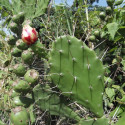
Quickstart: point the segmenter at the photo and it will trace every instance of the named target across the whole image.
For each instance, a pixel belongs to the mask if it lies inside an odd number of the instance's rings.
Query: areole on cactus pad
[[[22,37],[23,43],[24,41],[27,45],[31,45],[35,43],[38,39],[38,34],[36,30],[34,29],[36,28],[33,28],[28,25],[24,25],[22,33]]]

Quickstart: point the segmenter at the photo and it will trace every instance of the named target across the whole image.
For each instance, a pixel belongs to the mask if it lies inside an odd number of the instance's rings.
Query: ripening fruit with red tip
[[[22,38],[23,42],[24,42],[28,45],[31,45],[35,43],[38,39],[38,34],[36,30],[34,30],[36,29],[29,26],[30,25],[25,25],[23,28],[22,34]]]

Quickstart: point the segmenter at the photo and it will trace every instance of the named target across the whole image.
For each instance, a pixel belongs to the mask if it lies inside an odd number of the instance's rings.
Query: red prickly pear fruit
[[[27,45],[31,45],[34,44],[38,39],[38,34],[35,28],[33,28],[28,25],[24,25],[22,33],[22,37],[23,43],[24,41]]]

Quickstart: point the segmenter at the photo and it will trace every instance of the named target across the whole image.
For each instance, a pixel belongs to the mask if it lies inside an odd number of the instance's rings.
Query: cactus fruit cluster
[[[37,69],[32,69],[32,64],[38,57],[43,58],[41,57],[45,57],[46,51],[44,46],[38,39],[38,34],[35,29],[31,27],[28,25],[23,26],[24,18],[24,13],[22,12],[17,15],[15,15],[12,17],[12,21],[13,21],[10,25],[10,27],[11,31],[16,35],[11,35],[8,39],[7,41],[9,46],[10,46],[11,58],[11,68],[12,74],[11,79],[13,79],[11,83],[9,82],[10,86],[11,85],[10,89],[11,107],[12,108],[10,116],[10,120],[12,124],[17,125],[25,125],[34,124],[35,115],[33,111],[34,96],[33,91],[34,86],[38,84],[39,80],[39,71],[35,70]],[[36,57],[33,56],[37,55],[36,56]],[[24,28],[19,28],[22,27]],[[38,41],[38,45],[37,43]]]

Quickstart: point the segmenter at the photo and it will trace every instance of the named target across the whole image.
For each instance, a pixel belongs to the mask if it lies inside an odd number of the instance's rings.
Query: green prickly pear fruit
[[[16,92],[25,94],[29,92],[31,88],[29,83],[27,81],[21,80],[20,81],[16,81],[13,83],[14,89]]]
[[[89,39],[91,42],[95,42],[96,41],[96,37],[93,35],[92,34],[89,38]]]
[[[24,50],[21,56],[23,61],[25,62],[23,63],[30,64],[33,62],[33,56],[34,58],[33,53],[31,50],[25,50],[25,52]]]
[[[10,35],[7,39],[8,44],[11,45],[15,45],[15,44],[17,40],[17,39],[14,35]]]
[[[16,23],[12,22],[13,23],[10,23],[9,27],[13,33],[17,34],[18,32],[18,25]]]
[[[29,125],[30,117],[29,119],[29,114],[26,110],[26,109],[20,106],[18,107],[17,107],[11,110],[10,119],[12,123],[12,124],[17,125]]]
[[[26,72],[26,67],[22,64],[16,64],[14,67],[13,72],[18,76],[24,76],[24,75]]]
[[[31,46],[31,48],[35,54],[39,56],[40,57],[41,57],[45,58],[47,54],[46,53],[44,45],[38,40],[38,41]]]
[[[101,20],[105,20],[106,14],[105,16],[105,12],[101,12],[99,15],[99,16]]]
[[[17,96],[20,96],[20,93],[16,92],[15,90],[11,90],[10,93],[11,98],[13,98]]]
[[[17,96],[13,98],[13,104],[16,106],[21,106],[26,108],[30,106],[33,102],[34,101],[30,98],[22,96]]]
[[[7,67],[10,63],[11,62],[10,59],[6,59],[6,61],[5,59],[3,63],[4,65],[2,66]]]
[[[17,48],[23,50],[24,50],[28,49],[28,45],[21,40],[23,39],[19,39],[16,43]]]
[[[24,12],[20,12],[18,15],[14,15],[12,18],[13,22],[17,23],[18,24],[22,24],[24,21],[25,17],[25,13]]]
[[[111,14],[112,10],[113,9],[109,6],[107,7],[106,8],[106,14],[109,15]]]
[[[11,54],[15,57],[20,57],[22,52],[22,50],[21,50],[16,47],[14,47],[13,49],[12,47]]]
[[[32,84],[30,85],[34,85],[38,80],[39,76],[39,74],[36,70],[32,69],[30,70],[28,70],[24,76],[24,79],[28,82]]]
[[[97,37],[95,38],[99,38],[100,36],[100,32],[101,31],[97,30],[93,32],[95,33],[93,34]]]

